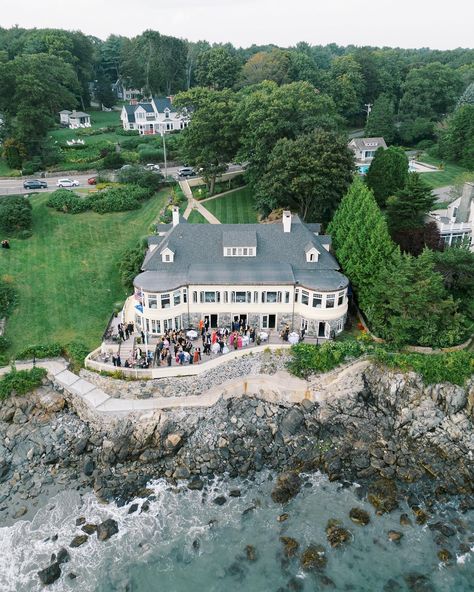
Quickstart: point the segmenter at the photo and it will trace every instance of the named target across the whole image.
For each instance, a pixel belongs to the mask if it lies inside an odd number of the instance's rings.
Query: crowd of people
[[[199,320],[198,330],[193,333],[189,330],[186,335],[185,330],[167,330],[159,340],[156,346],[152,347],[144,332],[140,331],[141,336],[130,357],[123,362],[120,355],[107,355],[105,361],[111,361],[115,367],[136,368],[148,368],[154,366],[165,366],[189,364],[199,364],[202,360],[202,356],[220,355],[228,353],[231,349],[238,350],[245,346],[255,343],[259,345],[262,339],[267,337],[265,333],[260,333],[242,319],[232,321],[231,328],[224,327],[210,330],[208,318]],[[117,324],[118,340],[125,341],[134,334],[134,322]],[[280,334],[282,341],[288,341],[290,329],[287,324]],[[193,343],[200,334],[200,346]],[[300,338],[305,338],[303,330]]]

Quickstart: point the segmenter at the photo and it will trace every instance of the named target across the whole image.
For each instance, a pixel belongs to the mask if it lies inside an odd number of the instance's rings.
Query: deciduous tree
[[[346,192],[352,180],[354,169],[353,153],[347,148],[346,138],[322,130],[298,136],[295,140],[283,138],[278,141],[271,154],[265,173],[256,185],[256,200],[258,208],[265,214],[277,207],[285,207],[298,212],[304,220],[313,220],[325,223],[329,222],[342,197]]]

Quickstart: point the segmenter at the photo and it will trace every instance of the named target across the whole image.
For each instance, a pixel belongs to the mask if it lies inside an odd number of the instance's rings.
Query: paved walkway
[[[187,180],[180,180],[179,184],[184,194],[188,200],[188,204],[183,216],[187,220],[192,210],[195,209],[211,224],[220,224],[221,222],[212,214],[197,200],[193,196],[191,189]]]
[[[144,419],[150,418],[154,412],[175,409],[212,407],[222,398],[226,399],[247,396],[253,396],[271,403],[298,403],[305,399],[312,399],[307,382],[290,375],[283,371],[273,375],[261,374],[239,378],[220,385],[200,395],[177,397],[164,397],[145,399],[114,398],[95,385],[68,370],[64,359],[38,361],[35,365],[46,369],[51,380],[68,394],[72,404],[81,416],[85,405],[88,410],[98,416],[123,417],[130,415],[138,415]],[[33,368],[32,362],[17,363],[17,370],[24,370]],[[0,368],[0,375],[9,371],[10,367]]]

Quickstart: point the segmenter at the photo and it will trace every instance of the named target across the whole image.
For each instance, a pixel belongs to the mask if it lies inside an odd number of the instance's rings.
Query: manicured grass
[[[258,221],[257,217],[257,213],[254,208],[253,196],[250,188],[246,187],[218,198],[204,202],[202,205],[218,218],[220,222],[225,224],[246,223],[254,223]]]
[[[468,172],[467,169],[456,164],[444,162],[444,169],[437,172],[422,173],[424,181],[433,189],[450,185],[453,185],[458,177],[464,173]],[[441,161],[428,155],[425,153],[419,158],[420,162],[424,162],[431,165],[438,166]]]
[[[188,218],[188,223],[197,224],[207,224],[208,222],[202,215],[198,210],[192,210]]]
[[[92,349],[98,345],[115,303],[124,301],[127,295],[120,282],[118,268],[121,253],[149,233],[150,224],[155,221],[164,203],[165,195],[163,190],[136,211],[100,215],[92,212],[74,215],[60,213],[46,207],[47,195],[34,196],[33,201],[33,236],[26,240],[11,239],[11,249],[0,251],[0,276],[10,278],[19,294],[19,304],[8,321],[6,335],[11,341],[13,354],[31,344],[56,342],[66,343],[72,340],[82,341]]]

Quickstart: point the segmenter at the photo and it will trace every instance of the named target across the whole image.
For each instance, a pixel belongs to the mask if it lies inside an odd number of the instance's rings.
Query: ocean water
[[[62,577],[47,589],[56,592],[70,591],[91,592],[272,592],[287,590],[334,590],[364,592],[382,592],[388,580],[392,579],[401,586],[396,590],[407,590],[404,575],[414,572],[428,576],[435,592],[466,592],[474,590],[474,543],[470,542],[472,551],[463,554],[455,550],[473,534],[474,513],[457,514],[454,505],[438,509],[432,520],[458,518],[458,525],[463,532],[449,538],[449,548],[453,550],[453,561],[447,566],[439,562],[433,532],[426,526],[399,526],[400,512],[411,513],[407,506],[381,517],[376,516],[371,506],[363,500],[358,486],[343,487],[318,474],[309,476],[300,494],[284,508],[272,502],[270,495],[273,485],[271,473],[261,473],[256,481],[216,479],[202,491],[189,491],[184,486],[175,488],[160,480],[150,484],[156,495],[147,512],[127,514],[131,503],[122,507],[99,503],[93,494],[80,495],[76,492],[63,492],[47,502],[31,521],[19,521],[10,527],[0,528],[0,591],[5,592],[30,592],[42,590],[36,571],[48,565],[51,554],[63,546],[68,547],[73,537],[82,531],[74,523],[80,515],[94,523],[112,517],[119,522],[119,532],[106,542],[99,542],[94,534],[82,547],[70,550],[71,560],[62,566]],[[298,559],[284,560],[280,536],[291,536],[299,542],[301,551],[312,542],[326,546],[328,567],[319,575],[304,573]],[[329,518],[339,518],[352,534],[352,541],[343,549],[331,549],[326,540],[325,527]],[[347,515],[354,505],[367,509],[371,516],[371,523],[365,527],[354,525]],[[390,543],[386,534],[391,528],[404,533],[400,544]],[[227,503],[218,507],[212,500],[221,495],[227,496]],[[248,560],[246,548],[249,544],[255,548],[255,560]],[[229,497],[229,490],[241,489],[241,497]],[[288,513],[288,519],[280,523],[278,516],[284,512]],[[74,581],[67,577],[69,571],[78,575]],[[56,533],[59,537],[54,543],[50,538]]]

